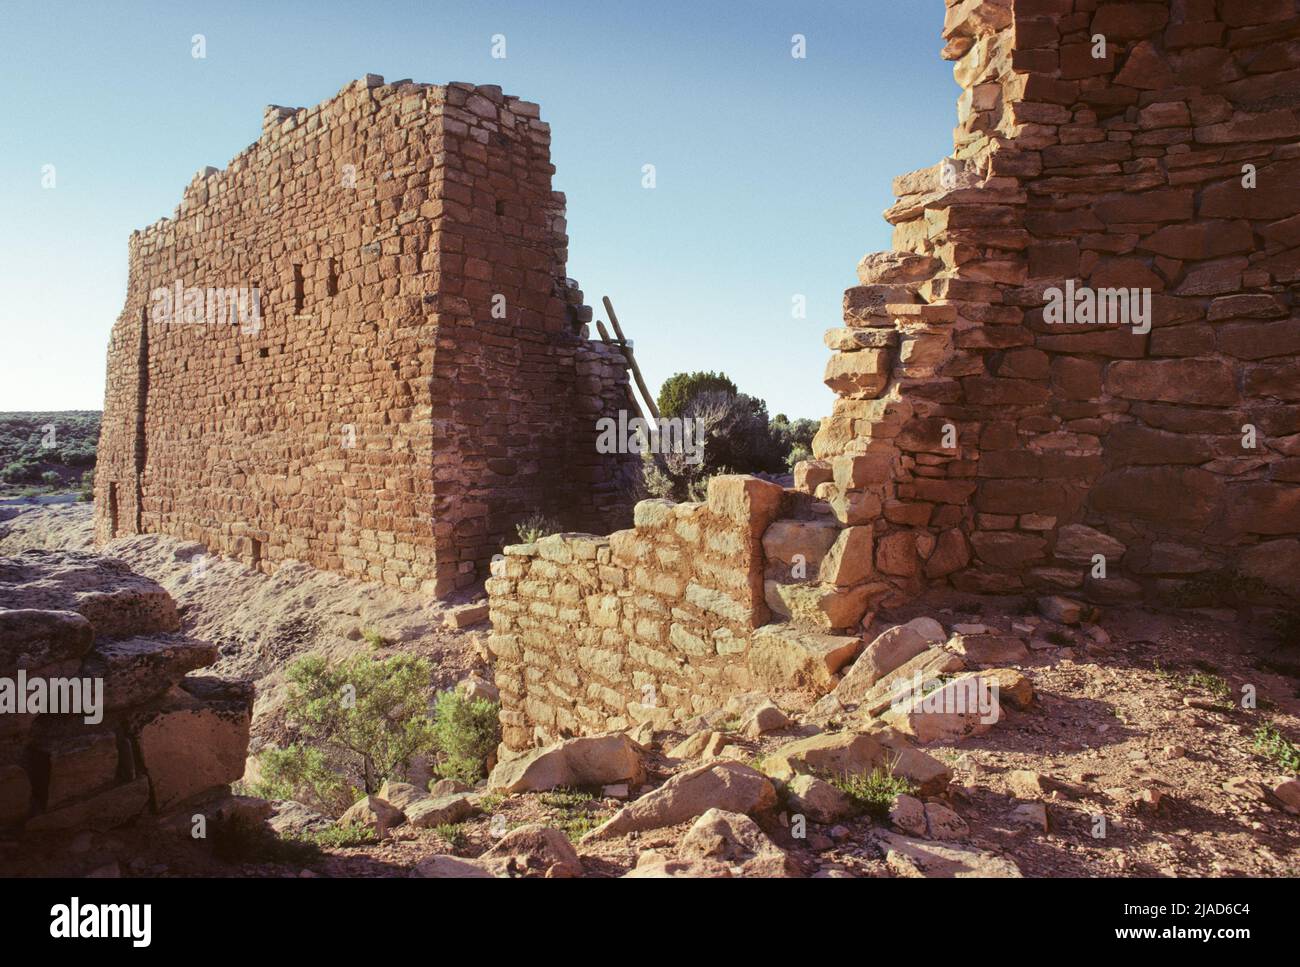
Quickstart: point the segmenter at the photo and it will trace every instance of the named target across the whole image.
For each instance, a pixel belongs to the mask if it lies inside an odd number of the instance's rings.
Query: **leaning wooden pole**
[[[625,364],[630,351],[624,346],[620,346],[611,339],[602,321],[596,320],[597,329],[601,339],[604,344],[617,347],[624,355]],[[638,417],[644,421],[645,417],[635,392],[630,384],[625,384],[627,396]]]
[[[602,300],[617,338],[619,344],[624,350],[635,380],[647,407],[656,423],[660,417],[654,398],[649,392],[636,360],[631,346],[627,343],[611,301],[608,296],[603,296]]]

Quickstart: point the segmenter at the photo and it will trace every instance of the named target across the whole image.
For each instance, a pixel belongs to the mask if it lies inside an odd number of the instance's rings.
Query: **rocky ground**
[[[504,875],[793,875],[826,877],[948,875],[1099,876],[1292,876],[1300,874],[1300,804],[1295,741],[1300,740],[1300,656],[1279,646],[1260,615],[1243,612],[1110,609],[1098,614],[1063,603],[935,595],[879,620],[866,639],[872,643],[830,698],[792,694],[742,700],[684,731],[581,741],[500,766],[481,789],[391,787],[386,801],[361,802],[354,817],[379,831],[379,843],[292,853],[257,839],[228,841],[218,850],[131,832],[81,833],[70,845],[77,869],[115,875],[407,876]],[[280,671],[289,657],[312,648],[345,655],[373,627],[400,648],[430,656],[447,686],[485,668],[480,642],[486,628],[447,629],[447,608],[303,568],[268,577],[213,558],[196,572],[197,547],[164,538],[142,537],[116,541],[106,550],[174,594],[186,634],[215,642],[222,652],[215,670],[259,683],[253,733],[261,742],[276,737]],[[976,673],[997,678],[1003,689],[1001,717],[989,726],[965,716],[932,716],[871,707],[873,691],[919,663],[934,669],[939,660],[945,690]],[[87,547],[90,539],[86,507],[34,509],[0,525],[0,555],[35,546]],[[912,794],[852,801],[824,778],[883,765],[912,784]],[[321,820],[283,805],[270,822],[284,833]],[[868,658],[878,666],[867,681],[861,678]]]

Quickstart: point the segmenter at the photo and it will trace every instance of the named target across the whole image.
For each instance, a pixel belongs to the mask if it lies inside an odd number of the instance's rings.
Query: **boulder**
[[[381,838],[387,835],[390,829],[404,823],[405,817],[401,810],[375,795],[368,795],[347,809],[339,818],[336,824],[340,826],[360,826],[374,830]]]
[[[557,878],[580,877],[583,872],[581,861],[568,837],[560,830],[538,824],[529,824],[511,830],[487,851],[477,858],[477,864],[497,877],[534,877]]]
[[[954,811],[944,804],[935,802],[926,802],[924,808],[925,819],[928,835],[931,839],[944,840],[958,840],[966,838],[971,833],[968,824]]]
[[[785,852],[774,844],[752,819],[746,815],[711,807],[697,820],[678,845],[678,856],[685,860],[711,860],[727,864],[736,875],[762,877],[782,877],[798,875],[798,868]]]
[[[868,716],[878,715],[890,706],[899,694],[923,687],[925,683],[940,677],[965,670],[966,665],[961,657],[943,648],[931,648],[916,655],[872,685],[858,702],[842,702],[848,706],[856,704],[859,715]],[[841,698],[836,690],[836,699]]]
[[[404,809],[407,820],[414,826],[420,828],[432,828],[439,825],[458,823],[467,819],[480,811],[476,796],[471,793],[456,793],[448,795],[419,799]]]
[[[487,781],[490,790],[514,794],[523,792],[551,790],[558,787],[595,786],[625,782],[639,785],[645,777],[640,748],[623,732],[568,739],[512,760],[498,764]]]
[[[492,874],[474,862],[448,854],[436,854],[418,861],[410,875],[414,878],[494,878]]]
[[[34,670],[82,658],[91,648],[94,632],[91,624],[86,618],[72,611],[43,610],[26,608],[17,608],[10,610],[0,610],[0,676],[13,677],[19,668]]]
[[[917,620],[888,629],[871,641],[844,675],[834,694],[844,704],[855,704],[861,701],[875,683],[889,673],[894,671],[906,662],[934,645],[942,643],[945,637],[942,628],[930,619]],[[933,633],[934,629],[918,622],[927,622],[939,628],[937,638]]]
[[[1000,635],[956,635],[946,644],[948,649],[961,656],[968,664],[979,665],[999,665],[1023,661],[1029,658],[1029,651],[1022,638]]]
[[[675,775],[661,786],[625,806],[605,823],[585,836],[583,842],[605,839],[634,831],[673,825],[701,815],[714,807],[730,812],[749,813],[769,811],[775,807],[777,800],[775,789],[768,777],[746,765],[730,760],[702,765]]]
[[[766,603],[773,613],[803,627],[826,632],[852,628],[861,621],[871,600],[878,592],[877,585],[863,584],[852,587],[841,587],[829,584],[811,583],[783,583],[769,579],[764,586]]]
[[[416,802],[428,798],[429,794],[412,784],[390,780],[386,780],[381,786],[377,794],[382,799],[388,802],[405,812],[407,808]]]
[[[1021,878],[1020,870],[1011,860],[972,847],[937,843],[894,834],[881,830],[873,833],[885,856],[886,862],[896,875],[903,877],[948,878]]]
[[[870,732],[847,732],[823,733],[785,744],[763,759],[762,768],[769,776],[788,783],[801,774],[818,776],[867,775],[878,769],[914,781],[925,795],[944,790],[951,778],[951,771],[928,754],[909,747],[899,733],[877,728]]]
[[[55,808],[79,798],[83,798],[114,784],[118,774],[119,760],[118,740],[114,733],[105,731],[85,734],[76,734],[43,743],[37,753],[38,771],[46,776],[46,808]]]
[[[304,833],[322,830],[332,825],[331,819],[299,802],[291,800],[284,800],[273,803],[272,814],[266,824],[280,837],[296,837]]]
[[[692,734],[666,753],[670,759],[717,758],[726,744],[726,737],[722,732],[704,729]]]
[[[925,836],[927,831],[925,806],[922,801],[912,796],[904,794],[896,797],[889,811],[889,819],[892,825],[905,835],[921,837]]]
[[[816,823],[828,825],[851,816],[854,811],[853,804],[846,794],[824,779],[808,774],[800,774],[794,776],[786,785],[786,798],[791,812],[804,815]]]
[[[941,741],[950,742],[987,731],[1000,717],[1000,695],[994,690],[994,683],[977,672],[959,677],[923,694],[913,692],[907,697],[898,697],[882,720],[920,743]]]
[[[132,781],[51,811],[42,813],[28,820],[25,826],[26,833],[63,832],[85,828],[103,831],[122,825],[141,814],[149,804],[149,779],[141,776]]]
[[[861,646],[861,639],[856,636],[838,636],[800,629],[790,624],[768,624],[757,629],[753,634],[747,661],[750,674],[761,686],[777,690],[805,687],[821,692],[828,691],[834,684],[833,676],[849,661]]]
[[[249,705],[243,701],[206,701],[179,697],[156,712],[137,719],[133,725],[140,760],[149,777],[155,810],[162,812],[198,793],[234,782],[243,775],[248,746],[251,715]]]
[[[189,672],[213,664],[218,658],[218,648],[213,644],[177,635],[162,635],[148,638],[137,637],[109,642],[100,642],[87,657],[82,669],[83,675],[104,680],[104,709],[113,711],[140,704],[164,694]]]
[[[1038,599],[1038,611],[1049,620],[1068,625],[1076,625],[1082,622],[1089,610],[1086,605],[1063,596],[1055,595]]]

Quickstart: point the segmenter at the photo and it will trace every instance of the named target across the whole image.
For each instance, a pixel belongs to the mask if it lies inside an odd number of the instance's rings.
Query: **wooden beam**
[[[637,385],[648,409],[656,422],[660,417],[654,398],[649,392],[635,358],[632,348],[627,342],[620,325],[611,301],[608,296],[604,296],[602,300],[620,345],[623,347]]]

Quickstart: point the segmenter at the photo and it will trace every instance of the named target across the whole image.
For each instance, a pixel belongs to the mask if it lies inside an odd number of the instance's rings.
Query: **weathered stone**
[[[912,877],[961,878],[1021,878],[1019,868],[1011,860],[971,847],[937,843],[901,836],[884,831],[875,831],[874,835],[885,854],[886,861],[898,876]]]
[[[678,845],[678,856],[685,860],[710,860],[720,862],[732,868],[735,875],[762,877],[781,877],[798,875],[798,867],[789,856],[769,839],[752,819],[745,815],[712,807],[698,818]]]
[[[748,669],[757,683],[769,689],[804,687],[825,691],[833,685],[833,676],[858,652],[862,640],[855,636],[838,636],[800,629],[788,624],[770,624],[759,629],[754,633],[748,656]]]
[[[583,874],[582,862],[568,837],[561,830],[536,824],[529,824],[511,830],[487,851],[477,858],[476,863],[498,877],[532,877],[561,878],[578,877]]]
[[[606,735],[568,739],[521,757],[498,764],[488,779],[488,788],[512,794],[531,791],[543,791],[563,786],[592,786],[623,781],[640,784],[645,775],[639,749],[625,733],[615,733]]]
[[[661,786],[625,806],[605,823],[585,836],[584,842],[620,836],[632,831],[674,825],[700,815],[715,807],[727,811],[747,814],[772,810],[776,804],[776,792],[769,779],[750,767],[737,762],[717,762],[676,774]]]
[[[454,794],[418,799],[401,808],[408,822],[415,827],[424,828],[432,828],[440,825],[459,823],[481,811],[475,795],[468,793],[452,793]]]
[[[377,796],[369,795],[350,806],[339,818],[336,824],[342,827],[357,826],[373,830],[381,837],[387,836],[389,831],[405,821],[405,817],[401,810]]]
[[[823,824],[832,824],[853,814],[853,806],[848,796],[829,782],[814,775],[804,773],[795,775],[786,784],[786,799],[791,812],[802,814],[812,821]]]

